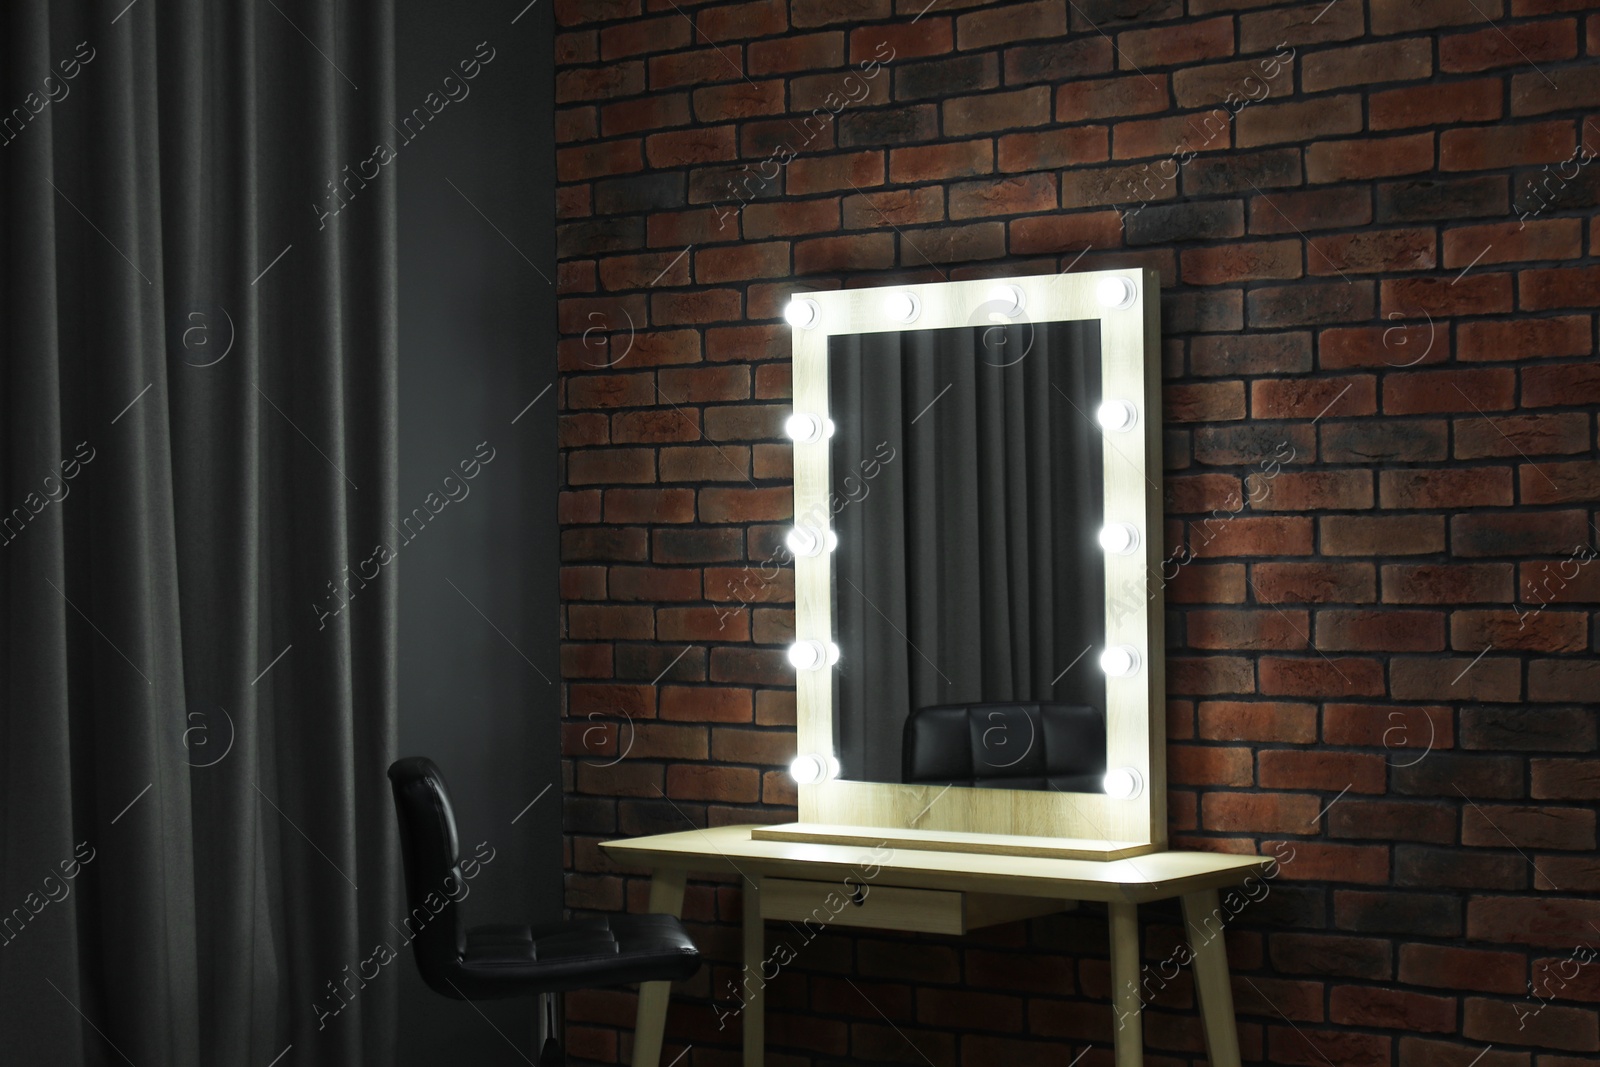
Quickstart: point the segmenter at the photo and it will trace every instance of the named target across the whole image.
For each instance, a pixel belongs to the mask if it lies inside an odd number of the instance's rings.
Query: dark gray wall
[[[395,140],[400,242],[400,499],[403,514],[448,489],[457,495],[401,551],[400,654],[400,742],[402,754],[427,754],[441,766],[451,786],[465,854],[486,840],[497,852],[473,883],[466,907],[469,922],[559,919],[562,905],[557,671],[558,627],[556,414],[555,371],[553,76],[551,4],[467,6],[399,0]],[[524,1065],[531,1056],[532,1001],[517,999],[472,1006],[444,998],[424,988],[408,956],[402,974],[402,1066],[447,1063]],[[495,457],[469,482],[459,479],[459,462],[473,459],[484,441]],[[476,78],[461,79],[460,61],[480,62]],[[422,108],[427,119],[402,120]]]

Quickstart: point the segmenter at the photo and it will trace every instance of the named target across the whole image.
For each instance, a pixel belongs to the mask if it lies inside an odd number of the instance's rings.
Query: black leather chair
[[[436,993],[470,1001],[528,995],[541,997],[541,1018],[550,1018],[548,995],[566,991],[690,977],[700,968],[699,953],[677,918],[667,915],[618,915],[578,919],[544,925],[490,925],[465,928],[458,900],[467,896],[452,805],[442,775],[430,759],[414,757],[397,760],[388,770],[398,816],[408,904],[412,911],[406,922],[422,978]],[[542,1067],[560,1064],[561,1052],[552,1030],[539,1059]]]
[[[1065,792],[1103,793],[1107,762],[1105,719],[1102,710],[1087,706],[1033,702],[998,702],[931,706],[914,711],[905,721],[902,751],[902,782],[1007,789],[1053,789]]]

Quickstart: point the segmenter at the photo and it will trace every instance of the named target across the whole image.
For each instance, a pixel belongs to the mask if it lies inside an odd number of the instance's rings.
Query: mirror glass
[[[1089,320],[842,335],[828,339],[829,410],[836,426],[830,449],[831,521],[839,542],[833,556],[833,629],[841,655],[834,672],[834,731],[843,779],[1100,793],[1104,774],[1106,685],[1098,658],[1105,641],[1105,556],[1099,540],[1104,502],[1104,439],[1095,415],[1102,399],[1099,321]]]

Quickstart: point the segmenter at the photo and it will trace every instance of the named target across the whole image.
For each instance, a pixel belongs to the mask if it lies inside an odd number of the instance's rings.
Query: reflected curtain
[[[0,315],[0,584],[5,606],[0,715],[4,799],[0,830],[0,1025],[8,1064],[266,1065],[293,1045],[283,1064],[392,1064],[396,975],[351,980],[401,914],[396,839],[384,771],[395,750],[395,574],[350,581],[395,512],[396,403],[394,175],[345,182],[390,134],[393,24],[388,0],[234,2],[175,0],[71,4],[13,0],[6,6],[0,166],[5,216]]]
[[[1103,563],[1098,547],[1103,475],[1100,432],[1091,415],[1099,401],[1099,349],[1096,323],[1079,322],[866,334],[832,339],[829,358],[830,408],[838,428],[831,451],[834,523],[841,544],[836,554],[834,601],[842,659],[836,671],[836,730],[846,777],[899,782],[902,727],[911,710],[933,705],[975,701],[1054,700],[1104,707],[1103,686],[1090,654],[1073,665],[1074,656],[1103,639]]]

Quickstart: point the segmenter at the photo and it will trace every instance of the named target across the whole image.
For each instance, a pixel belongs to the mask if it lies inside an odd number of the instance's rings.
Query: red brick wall
[[[772,560],[790,507],[784,300],[795,289],[1139,265],[1161,271],[1166,382],[1172,837],[1182,848],[1294,852],[1264,900],[1245,909],[1228,938],[1247,1060],[1284,1065],[1556,1067],[1595,1062],[1600,963],[1573,963],[1600,942],[1594,798],[1600,796],[1593,619],[1600,569],[1575,548],[1596,543],[1596,203],[1600,198],[1600,3],[1595,0],[1189,0],[785,0],[557,0],[564,602],[569,904],[576,909],[642,909],[646,883],[602,857],[598,841],[703,824],[791,819],[790,573]],[[1110,1062],[1104,922],[1088,913],[954,939],[823,934],[772,985],[772,1063],[1057,1064]],[[671,1038],[696,1066],[735,1064],[736,1022],[719,1031],[736,957],[737,885],[692,885],[686,913],[712,964],[673,1004]],[[633,997],[608,992],[570,998],[571,1038],[580,1056],[623,1063]],[[1155,996],[1146,1029],[1151,1063],[1184,1063],[1203,1054],[1190,988],[1182,977]],[[1174,944],[1174,913],[1150,907],[1145,935],[1153,961]]]

